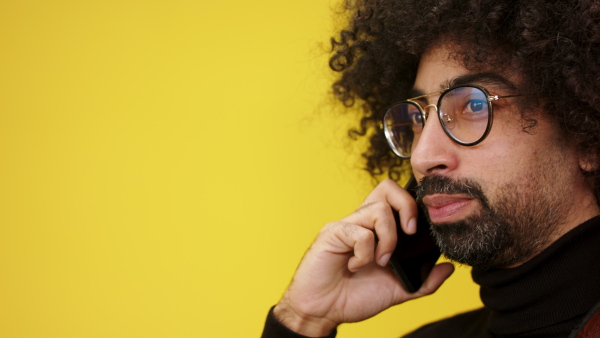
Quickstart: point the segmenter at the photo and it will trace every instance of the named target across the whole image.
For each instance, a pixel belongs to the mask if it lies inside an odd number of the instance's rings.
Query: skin
[[[396,243],[395,225],[390,206],[399,211],[403,230],[409,234],[414,233],[417,207],[412,197],[394,181],[386,180],[379,184],[354,213],[338,221],[326,225],[322,230],[300,264],[291,285],[274,311],[276,318],[293,331],[309,337],[325,336],[341,323],[364,320],[394,305],[432,293],[453,273],[454,267],[449,262],[436,265],[420,290],[413,294],[407,293],[393,275],[387,264]],[[533,133],[523,132],[517,109],[506,101],[493,106],[496,114],[516,117],[494,125],[488,137],[481,143],[472,147],[461,146],[449,139],[436,119],[429,119],[413,151],[411,162],[415,177],[419,180],[426,176],[445,175],[454,178],[468,177],[478,181],[491,202],[498,199],[496,187],[508,182],[516,183],[531,191],[541,184],[551,184],[543,193],[559,194],[565,214],[550,242],[574,227],[599,213],[593,194],[579,170],[580,165],[592,165],[579,159],[574,146],[567,144],[558,137],[557,128],[541,116],[537,117],[538,123]],[[444,44],[432,49],[422,57],[414,87],[420,92],[429,93],[438,91],[454,78],[470,72],[449,57]],[[458,196],[439,195],[423,199],[436,215],[441,224],[463,218],[478,208],[477,203]],[[555,184],[546,180],[530,183],[531,179],[544,170],[558,172],[561,181]],[[493,94],[506,95],[501,86],[482,84]],[[455,200],[458,204],[448,204],[440,209],[440,205]],[[437,102],[437,95],[432,95],[430,104]]]
[[[599,213],[598,207],[591,188],[581,173],[580,167],[584,161],[578,153],[575,145],[565,141],[558,127],[540,112],[536,115],[537,125],[532,132],[524,132],[516,99],[502,99],[493,102],[495,117],[491,132],[482,143],[471,147],[464,147],[450,140],[445,134],[438,120],[434,118],[427,120],[425,128],[414,148],[411,163],[414,175],[419,180],[426,176],[441,175],[454,179],[469,178],[478,182],[492,205],[505,193],[502,188],[509,185],[518,187],[520,195],[531,195],[532,199],[541,198],[550,201],[562,216],[545,245],[540,247],[531,256],[513,265],[520,265],[573,228]],[[421,60],[414,88],[425,93],[434,92],[454,78],[472,73],[449,57],[449,49],[442,46],[430,50]],[[479,207],[478,202],[461,199],[463,196],[436,194],[427,196],[422,200],[427,207],[433,222],[441,224],[464,218]],[[482,85],[492,94],[507,95],[516,93],[507,92],[506,85],[491,83],[476,83]],[[518,75],[503,74],[511,83],[518,83]],[[437,102],[438,95],[432,95],[428,103]]]

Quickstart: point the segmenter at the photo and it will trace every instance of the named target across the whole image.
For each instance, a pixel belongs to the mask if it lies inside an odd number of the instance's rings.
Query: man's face
[[[535,116],[537,123],[533,129],[524,131],[517,98],[505,98],[493,102],[494,116],[492,130],[482,143],[468,147],[457,144],[445,134],[433,108],[428,108],[429,117],[422,133],[413,147],[411,161],[414,175],[421,183],[419,200],[425,205],[434,233],[444,253],[451,259],[480,268],[518,265],[534,256],[567,231],[597,214],[598,210],[595,200],[579,169],[579,160],[574,146],[565,141],[554,124],[540,113]],[[479,76],[448,57],[448,50],[442,45],[432,49],[422,57],[414,87],[416,91],[425,94],[438,91],[451,85],[456,79],[467,76],[494,95],[527,94],[514,92],[514,85],[519,79],[513,74],[497,74],[486,72]],[[422,99],[421,105],[436,104],[439,93]]]

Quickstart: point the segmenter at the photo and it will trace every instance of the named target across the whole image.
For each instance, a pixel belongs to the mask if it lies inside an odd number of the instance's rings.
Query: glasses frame
[[[473,146],[483,141],[487,136],[491,130],[493,122],[493,107],[492,102],[504,98],[523,96],[525,94],[505,95],[492,95],[484,87],[473,84],[467,84],[465,85],[460,85],[447,88],[438,91],[404,100],[393,105],[387,110],[383,117],[382,126],[388,145],[394,153],[397,156],[403,159],[408,159],[412,156],[401,155],[394,145],[391,134],[385,126],[385,122],[388,112],[398,105],[407,104],[415,105],[418,109],[422,117],[422,126],[424,128],[429,115],[426,111],[429,107],[434,107],[441,125],[445,133],[450,139],[459,144],[465,146]],[[480,138],[472,142],[465,142],[458,139],[448,130],[439,107],[441,101],[446,94],[458,88],[474,88],[484,92],[488,106],[488,120],[486,129]],[[437,101],[437,104],[429,104],[423,107],[417,102],[415,100],[437,94],[441,93]]]

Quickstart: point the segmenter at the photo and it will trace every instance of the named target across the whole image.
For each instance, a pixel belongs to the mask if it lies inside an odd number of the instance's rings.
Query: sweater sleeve
[[[263,332],[261,338],[309,338],[309,337],[298,334],[289,329],[276,319],[273,313],[274,305],[270,310],[268,314]],[[338,330],[334,330],[330,335],[320,338],[335,338]]]

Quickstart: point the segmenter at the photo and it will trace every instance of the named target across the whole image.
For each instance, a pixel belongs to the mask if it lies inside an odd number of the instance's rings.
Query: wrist
[[[330,320],[322,317],[309,316],[295,310],[283,300],[278,304],[277,304],[273,310],[273,314],[279,322],[292,331],[301,335],[309,337],[325,337],[331,334],[336,329],[337,324]]]

